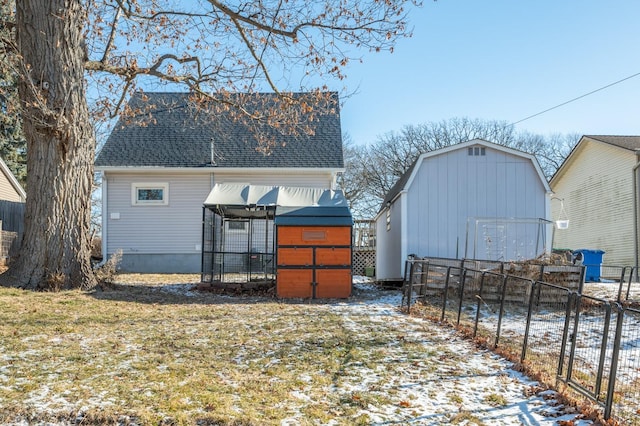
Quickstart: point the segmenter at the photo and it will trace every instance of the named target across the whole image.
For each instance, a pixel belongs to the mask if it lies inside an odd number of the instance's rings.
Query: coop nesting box
[[[275,220],[276,232],[276,255],[277,259],[276,286],[278,296],[284,298],[346,298],[351,295],[352,285],[352,256],[351,247],[353,222],[348,206],[328,207],[313,206],[313,207],[277,207]]]

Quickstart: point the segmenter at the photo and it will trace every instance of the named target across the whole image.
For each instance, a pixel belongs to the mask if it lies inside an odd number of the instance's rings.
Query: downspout
[[[639,229],[638,228],[638,188],[637,179],[638,169],[640,166],[640,150],[635,150],[636,158],[636,163],[633,169],[633,190],[634,212],[634,247],[635,265],[635,269],[636,279],[638,276],[638,269],[640,262],[639,245],[640,245],[638,233]]]
[[[108,259],[107,246],[107,227],[108,219],[107,215],[108,211],[107,198],[107,180],[105,172],[101,172],[101,182],[102,186],[101,190],[102,206],[101,222],[102,226],[101,233],[101,243],[102,261],[95,265],[93,269],[97,269],[101,267],[106,263]]]

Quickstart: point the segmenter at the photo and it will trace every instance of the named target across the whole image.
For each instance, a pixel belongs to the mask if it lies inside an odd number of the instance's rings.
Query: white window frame
[[[156,182],[136,182],[131,184],[131,202],[132,206],[165,206],[169,204],[169,183],[165,182],[160,183]],[[163,194],[163,200],[138,200],[138,191],[141,189],[161,189]]]

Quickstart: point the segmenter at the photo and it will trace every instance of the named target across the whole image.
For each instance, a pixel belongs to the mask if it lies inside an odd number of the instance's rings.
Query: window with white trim
[[[155,183],[143,182],[141,183],[132,183],[131,189],[132,199],[132,205],[137,206],[162,205],[168,205],[169,189],[169,183]]]

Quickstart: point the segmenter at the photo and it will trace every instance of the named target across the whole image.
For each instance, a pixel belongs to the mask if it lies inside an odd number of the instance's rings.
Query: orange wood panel
[[[310,226],[280,226],[278,229],[278,245],[315,245],[319,246],[336,245],[351,245],[351,227],[324,227],[320,226],[316,227]]]
[[[351,248],[322,248],[318,247],[316,250],[316,265],[322,266],[325,265],[343,265],[347,266],[351,265]]]
[[[277,255],[277,261],[279,266],[284,265],[313,265],[313,248],[278,248]]]
[[[285,298],[308,298],[312,297],[313,288],[311,284],[313,280],[313,270],[309,269],[305,269],[299,270],[295,269],[289,270],[283,269],[279,269],[277,275],[277,283],[276,288],[278,297]]]
[[[316,298],[348,298],[351,294],[352,281],[351,270],[323,269],[316,269],[316,276],[317,283],[316,292]]]

